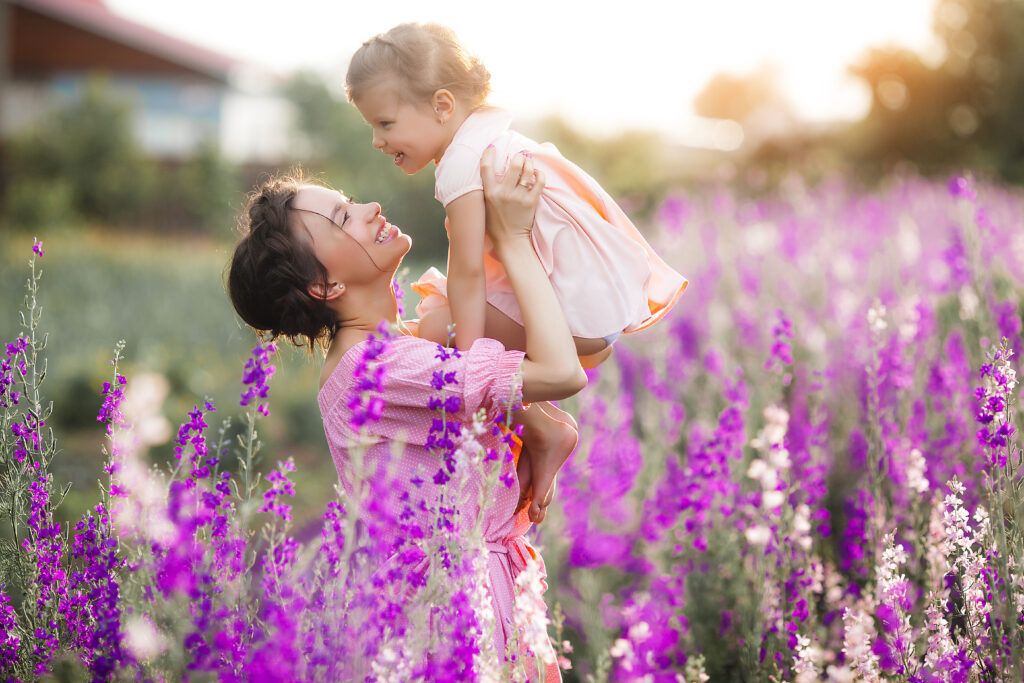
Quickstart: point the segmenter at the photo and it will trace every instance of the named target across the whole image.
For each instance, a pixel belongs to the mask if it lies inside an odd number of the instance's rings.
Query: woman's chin
[[[393,262],[387,265],[387,270],[393,274],[397,271],[405,257],[411,249],[412,243],[412,238],[404,234],[395,237],[396,241],[401,241],[404,245],[400,252],[397,252]]]

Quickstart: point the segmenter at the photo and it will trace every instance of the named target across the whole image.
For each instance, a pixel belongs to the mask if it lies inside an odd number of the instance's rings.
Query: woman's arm
[[[534,172],[532,160],[521,155],[514,158],[505,177],[500,183],[496,180],[493,168],[494,150],[488,147],[481,160],[481,170],[486,206],[486,228],[497,255],[503,264],[522,312],[526,338],[526,358],[523,363],[523,400],[527,402],[562,399],[577,393],[586,385],[587,379],[578,361],[575,346],[563,313],[546,273],[540,263],[530,237],[535,212],[544,183],[543,172]]]
[[[462,349],[468,349],[476,339],[484,336],[486,307],[486,290],[483,264],[485,211],[484,199],[482,191],[473,191],[450,202],[447,207],[449,243],[447,289],[452,321],[455,325],[455,345]]]

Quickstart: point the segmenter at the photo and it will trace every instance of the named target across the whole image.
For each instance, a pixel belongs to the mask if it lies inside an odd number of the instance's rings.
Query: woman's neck
[[[368,334],[378,334],[382,324],[392,328],[400,324],[397,300],[390,290],[387,297],[381,297],[378,291],[377,296],[350,290],[338,303],[334,310],[339,322],[339,328],[335,335],[335,340],[332,345],[340,340],[346,348],[365,340]]]

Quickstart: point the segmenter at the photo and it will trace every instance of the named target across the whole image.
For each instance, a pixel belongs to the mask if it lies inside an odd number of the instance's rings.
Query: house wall
[[[15,78],[10,81],[0,101],[0,135],[10,136],[42,120],[55,108],[66,106],[80,98],[88,87],[90,78],[100,78],[106,83],[110,95],[128,103],[132,111],[133,134],[145,152],[155,157],[168,158],[189,156],[205,143],[220,144],[222,108],[226,87],[179,78],[167,78],[113,74],[64,72],[42,79]]]
[[[163,75],[186,75],[194,79],[215,82],[213,77],[150,53],[128,46],[92,32],[84,30],[20,6],[10,6],[10,23],[16,27],[10,42],[10,57],[13,70],[16,74],[38,76],[61,71],[83,71],[97,69]]]
[[[131,108],[133,134],[146,154],[169,161],[187,158],[204,144],[216,144],[228,159],[241,163],[276,163],[289,158],[292,105],[270,92],[267,76],[249,77],[249,88],[245,84],[245,74],[222,73],[220,79],[22,7],[0,0],[0,142],[44,119],[55,108],[65,106],[81,97],[92,78],[102,78],[112,96],[126,100]]]

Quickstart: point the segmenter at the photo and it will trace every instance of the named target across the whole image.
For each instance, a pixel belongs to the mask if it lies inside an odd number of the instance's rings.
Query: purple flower
[[[0,586],[0,671],[10,671],[17,662],[21,640],[15,633],[17,626],[17,616],[8,596],[2,590],[3,586]]]
[[[353,388],[346,403],[352,412],[351,423],[352,428],[357,431],[369,422],[379,421],[387,404],[379,394],[383,394],[387,367],[382,357],[391,345],[392,337],[386,325],[382,323],[378,330],[378,335],[369,334],[362,350],[362,355],[353,373]]]
[[[29,484],[31,502],[27,526],[34,532],[22,542],[22,547],[34,562],[38,579],[37,584],[36,607],[37,623],[43,624],[33,632],[36,640],[33,646],[33,654],[38,660],[37,673],[44,673],[48,662],[57,653],[60,646],[57,624],[48,618],[48,613],[67,598],[67,575],[63,566],[63,542],[60,523],[53,520],[50,496],[50,474],[43,473]]]
[[[269,512],[287,521],[291,521],[291,506],[282,500],[283,496],[293,497],[295,493],[293,484],[288,478],[288,472],[295,471],[294,462],[290,461],[278,462],[278,468],[267,475],[267,480],[272,484],[263,496],[265,504],[259,508],[258,512]]]
[[[119,627],[122,615],[120,589],[116,576],[125,563],[124,557],[119,557],[117,540],[111,537],[110,519],[103,505],[99,504],[76,525],[72,558],[81,562],[81,570],[70,573],[66,602],[61,608],[72,634],[72,641],[96,680],[108,680],[116,669],[128,661],[128,656],[122,649],[123,637]]]
[[[43,243],[34,237],[33,240],[32,251],[41,258],[44,254]]]
[[[330,501],[323,516],[324,524],[321,534],[321,547],[320,551],[327,561],[328,570],[331,576],[337,577],[341,570],[339,563],[345,545],[344,522],[346,511],[344,504],[336,501]]]
[[[974,389],[974,397],[977,404],[976,422],[981,425],[976,434],[978,443],[985,449],[990,465],[1005,469],[1009,452],[1008,445],[1016,431],[1010,421],[1011,417],[1008,408],[1014,397],[1017,384],[1016,372],[1010,362],[1013,352],[1004,338],[1001,344],[988,352],[988,361],[979,368],[979,378],[983,383]]]
[[[276,368],[270,364],[270,358],[277,350],[276,344],[269,343],[265,346],[259,344],[253,350],[250,357],[245,366],[243,374],[243,383],[247,388],[241,396],[240,406],[244,407],[249,405],[254,400],[267,398],[269,390],[269,381]],[[257,406],[258,412],[265,416],[269,414],[268,402],[259,402]]]
[[[18,405],[22,394],[14,390],[15,384],[19,377],[24,378],[27,370],[25,363],[24,354],[28,350],[29,342],[24,336],[19,336],[14,342],[6,344],[6,358],[0,359],[0,408],[6,408]]]
[[[396,302],[398,315],[400,318],[404,316],[404,311],[403,302],[404,296],[403,283],[400,278],[397,277],[392,280],[392,290],[394,294]]]
[[[793,325],[780,309],[776,314],[777,319],[772,331],[773,339],[773,344],[770,351],[770,355],[764,366],[766,370],[771,370],[780,374],[784,372],[785,367],[793,364],[790,340],[794,337]]]
[[[969,176],[955,176],[948,181],[947,188],[950,194],[954,197],[974,201],[978,198],[974,188],[974,184],[973,179]]]
[[[114,383],[108,382],[104,382],[102,392],[104,399],[103,404],[97,416],[97,421],[107,422],[110,426],[124,423],[124,416],[119,407],[124,397],[124,393],[127,382],[126,378],[122,375],[117,375]]]

